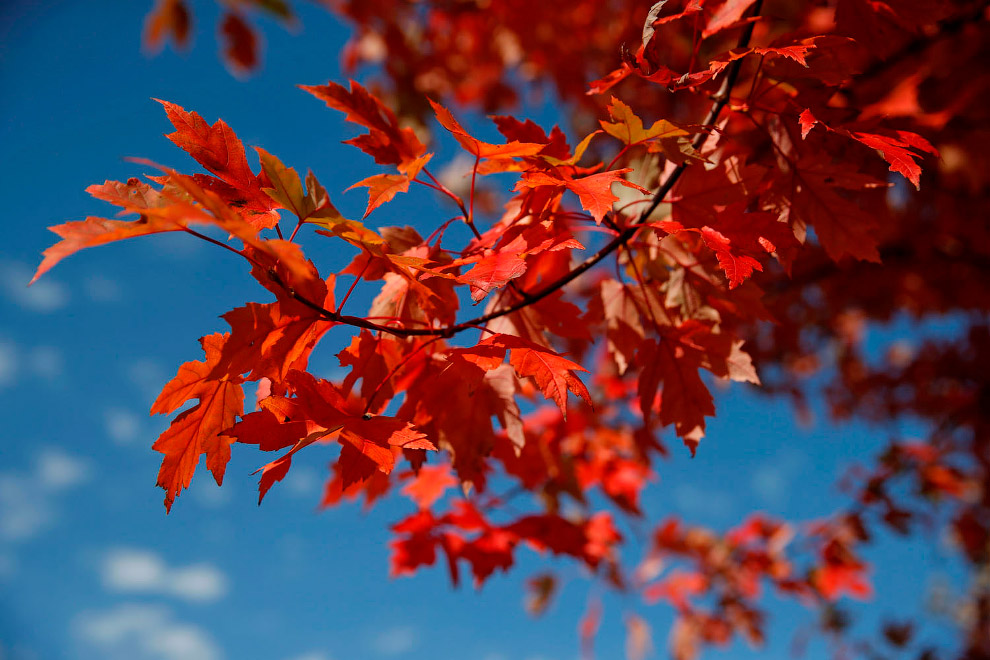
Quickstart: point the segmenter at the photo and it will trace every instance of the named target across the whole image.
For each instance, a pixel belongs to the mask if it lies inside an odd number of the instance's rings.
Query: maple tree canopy
[[[441,560],[455,585],[468,576],[478,586],[526,549],[569,557],[600,583],[676,610],[670,650],[681,660],[740,636],[756,645],[764,638],[761,594],[766,588],[822,612],[825,633],[843,632],[838,600],[869,597],[873,588],[861,548],[881,526],[907,534],[933,519],[944,525],[974,576],[957,651],[962,658],[990,658],[990,583],[977,579],[990,573],[990,161],[989,11],[986,2],[685,0],[466,1],[335,0],[326,4],[355,28],[342,56],[349,71],[369,64],[371,84],[327,82],[301,88],[360,128],[347,142],[381,165],[381,174],[328,187],[368,189],[363,218],[342,216],[314,172],[304,176],[261,147],[246,149],[231,126],[162,100],[174,143],[206,170],[188,175],[163,166],[147,180],[108,181],[87,190],[132,219],[87,218],[51,228],[62,239],[46,251],[34,279],[80,249],[149,234],[179,231],[237,254],[267,293],[222,315],[226,325],[201,338],[202,355],[182,365],[152,406],[151,413],[176,416],[152,447],[164,455],[157,479],[170,511],[201,462],[220,485],[233,447],[253,444],[270,456],[259,469],[259,501],[286,476],[298,451],[321,451],[334,457],[321,505],[362,497],[368,505],[394,489],[416,504],[416,512],[393,526],[391,573],[405,576]],[[849,480],[850,506],[814,523],[792,523],[756,514],[721,533],[674,518],[649,522],[649,541],[638,563],[619,555],[659,459],[670,451],[704,452],[707,420],[717,413],[711,390],[716,379],[756,385],[805,409],[807,396],[825,396],[833,414],[881,421],[910,416],[923,422],[926,438],[899,437]],[[237,72],[260,66],[252,11],[295,21],[287,2],[223,2],[224,57]],[[861,338],[869,323],[950,315],[963,330],[880,356],[866,354]],[[373,227],[375,210],[396,203],[416,184],[436,191],[434,231],[425,237],[411,227]],[[186,0],[158,0],[145,26],[147,46],[187,45],[192,14]],[[556,94],[570,114],[551,130],[510,114],[525,88]],[[302,250],[328,240],[352,257],[339,273],[322,271]],[[458,155],[434,146],[441,135],[470,165],[463,187],[434,174],[430,165]],[[345,376],[329,381],[306,370],[313,350],[335,352]],[[630,658],[644,657],[650,638],[647,621],[634,611],[627,616]],[[497,143],[476,138],[461,121],[472,108],[492,112]],[[558,582],[549,572],[530,581],[532,611],[545,609]],[[589,651],[601,609],[593,596],[579,630]],[[913,627],[886,628],[888,644],[911,650]],[[349,341],[333,346],[321,341],[334,326],[350,329]],[[347,303],[356,288],[375,292],[367,310]],[[532,495],[508,506],[506,491]],[[244,385],[258,400],[246,407]]]

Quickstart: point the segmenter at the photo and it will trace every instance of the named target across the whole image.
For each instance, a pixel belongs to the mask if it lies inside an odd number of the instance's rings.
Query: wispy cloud
[[[56,381],[64,374],[62,352],[58,348],[49,346],[38,346],[30,347],[20,345],[6,338],[0,338],[0,388],[12,385],[17,381],[18,377],[36,377],[51,383]]]
[[[177,620],[167,607],[140,603],[128,603],[107,610],[83,612],[76,617],[73,624],[73,631],[79,640],[98,649],[101,657],[111,660],[121,659],[136,660],[220,660],[223,656],[221,649],[206,631],[193,624]]]
[[[119,408],[109,408],[104,411],[104,424],[105,430],[110,439],[119,444],[127,444],[133,441],[139,434],[141,430],[141,422],[137,415],[129,411]]]
[[[118,547],[106,554],[101,569],[102,583],[107,590],[119,592],[157,594],[167,595],[190,601],[212,601],[224,597],[229,589],[226,575],[213,564],[201,563],[170,568],[160,555],[151,551]]]
[[[67,289],[57,280],[47,275],[28,288],[28,283],[33,275],[33,269],[24,264],[13,261],[2,261],[0,265],[0,286],[9,300],[24,309],[41,313],[51,313],[64,307],[69,302],[69,294]]]
[[[299,655],[292,656],[285,660],[332,660],[332,656],[323,651],[317,650],[313,651],[305,652]]]
[[[100,275],[92,275],[83,281],[83,288],[87,296],[92,302],[101,303],[111,303],[120,301],[123,298],[121,286],[115,281]]]
[[[297,467],[295,465],[290,471],[286,480],[285,486],[288,492],[295,496],[304,497],[314,497],[319,493],[322,485],[322,481],[319,474],[315,468],[307,465],[301,465]]]
[[[33,471],[0,471],[0,540],[11,542],[23,541],[32,538],[51,525],[57,517],[56,494],[67,489],[80,486],[91,479],[93,470],[89,461],[72,455],[60,449],[50,448],[42,450],[38,456]]]
[[[157,362],[148,358],[138,358],[127,367],[127,376],[141,391],[143,398],[155,398],[171,374]]]
[[[381,656],[400,656],[413,650],[418,644],[418,635],[416,629],[411,626],[397,626],[376,632],[369,644],[373,652]]]
[[[682,483],[674,487],[673,494],[675,504],[682,513],[692,516],[702,516],[729,517],[734,513],[735,507],[733,498],[728,492],[711,488],[704,488],[698,485],[690,483]]]
[[[38,458],[36,471],[39,483],[47,491],[57,491],[77,486],[89,481],[92,475],[92,467],[89,461],[74,456],[58,448],[49,448],[42,450]]]
[[[787,495],[791,492],[792,483],[799,477],[807,462],[807,458],[796,451],[784,450],[767,460],[753,471],[751,475],[751,488],[764,505],[776,509],[788,501]]]
[[[32,477],[17,473],[0,473],[0,539],[10,542],[24,541],[33,537],[47,527],[54,517],[52,508],[40,487]]]

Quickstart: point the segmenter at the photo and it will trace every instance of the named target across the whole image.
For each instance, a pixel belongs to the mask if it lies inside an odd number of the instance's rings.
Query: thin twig
[[[447,326],[427,328],[397,328],[372,323],[363,318],[344,315],[329,310],[303,297],[282,281],[273,270],[269,270],[269,277],[285,289],[291,297],[331,321],[402,337],[419,336],[432,336],[449,338],[463,331],[513,313],[536,303],[562,288],[585,273],[634,237],[688,168],[688,162],[684,161],[671,171],[654,193],[652,202],[643,212],[608,243],[566,274],[536,291],[522,294],[520,299],[510,306],[495,310],[466,321]],[[713,125],[730,100],[730,94],[740,73],[743,57],[732,62],[727,68],[727,73],[720,88],[712,98],[713,104],[702,124],[708,126]],[[750,42],[755,21],[744,26],[737,48],[747,48]],[[709,135],[700,132],[691,143],[693,148],[699,150]],[[758,16],[761,10],[762,0],[757,0],[753,7],[753,16]],[[473,193],[474,181],[472,181],[472,195],[466,217],[470,219],[473,212]],[[477,173],[477,163],[473,171]]]

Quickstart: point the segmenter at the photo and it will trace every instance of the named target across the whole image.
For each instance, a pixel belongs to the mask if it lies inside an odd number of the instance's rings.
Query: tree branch
[[[401,328],[376,324],[359,317],[340,315],[304,298],[282,282],[272,271],[270,275],[295,299],[327,319],[336,322],[402,337],[421,336],[433,336],[449,338],[463,331],[513,313],[536,303],[562,288],[592,268],[634,237],[684,173],[688,166],[685,160],[671,171],[654,193],[652,203],[640,215],[607,244],[563,276],[532,293],[522,293],[521,299],[511,305],[454,325],[432,328]],[[744,57],[730,63],[721,86],[712,98],[713,103],[702,125],[713,125],[730,100],[730,93],[738,78]],[[751,22],[743,28],[737,48],[746,48],[750,43],[755,22]],[[699,149],[709,135],[701,132],[692,142],[693,148]],[[758,16],[761,10],[762,0],[757,0],[753,6],[753,16]]]

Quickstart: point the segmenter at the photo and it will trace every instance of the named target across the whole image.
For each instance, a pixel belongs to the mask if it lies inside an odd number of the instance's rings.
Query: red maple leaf
[[[202,338],[201,342],[206,355],[206,361],[194,361],[183,364],[175,378],[167,384],[151,409],[152,413],[169,414],[194,397],[199,400],[197,404],[174,419],[168,429],[161,434],[151,448],[165,454],[156,483],[166,491],[165,504],[167,512],[181,491],[189,486],[201,454],[206,454],[208,468],[213,474],[218,485],[222,484],[225,468],[230,458],[230,439],[221,435],[222,431],[230,427],[243,411],[243,391],[237,378],[212,379],[210,375],[220,359],[223,346],[230,335],[216,334]]]
[[[219,118],[211,127],[196,112],[188,112],[176,104],[156,99],[164,108],[176,131],[165,136],[189,154],[217,178],[197,176],[199,184],[216,193],[230,204],[250,212],[246,219],[259,228],[271,228],[278,222],[278,215],[272,211],[274,202],[263,190],[267,182],[253,173],[247,162],[243,145],[229,125]]]
[[[576,178],[562,171],[555,172],[540,170],[526,171],[515,186],[515,190],[545,186],[566,188],[578,195],[582,207],[592,215],[598,225],[605,215],[611,211],[613,203],[620,199],[611,192],[612,184],[617,183],[646,193],[650,193],[637,184],[627,180],[621,175],[632,170],[625,168]]]
[[[422,466],[418,473],[414,474],[408,484],[402,489],[402,493],[415,502],[420,509],[429,509],[435,502],[441,498],[447,489],[458,484],[458,480],[452,475],[449,463],[436,466]]]

